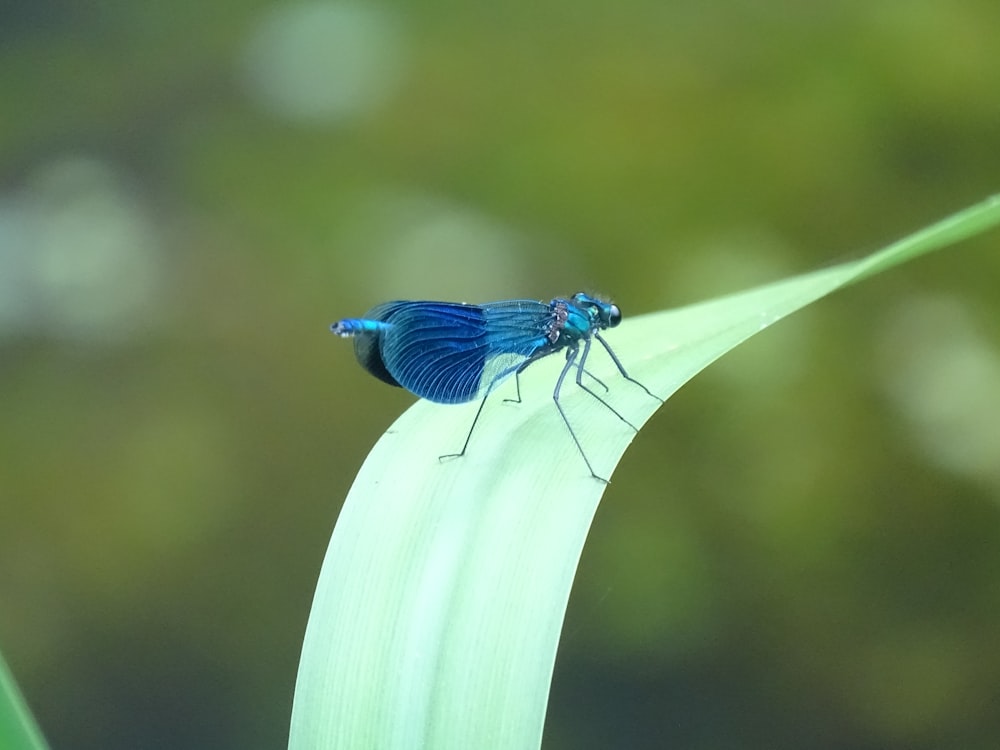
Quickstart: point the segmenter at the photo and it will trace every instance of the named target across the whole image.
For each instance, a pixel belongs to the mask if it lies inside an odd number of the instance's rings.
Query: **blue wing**
[[[355,356],[364,369],[382,381],[394,386],[401,387],[401,385],[387,369],[382,357],[380,349],[381,340],[385,327],[382,323],[390,318],[397,309],[412,303],[401,301],[382,304],[368,311],[362,319],[351,319],[334,324],[335,331],[346,322],[350,322],[353,333]],[[378,326],[368,326],[372,322],[379,322]]]
[[[531,300],[512,300],[479,305],[438,302],[391,302],[380,305],[366,314],[366,318],[382,321],[374,341],[368,335],[355,341],[359,361],[368,371],[384,380],[401,386],[421,397],[440,403],[459,403],[472,400],[494,384],[499,376],[509,374],[527,358],[549,344],[547,332],[553,314],[549,305]],[[377,340],[378,358],[373,347]]]

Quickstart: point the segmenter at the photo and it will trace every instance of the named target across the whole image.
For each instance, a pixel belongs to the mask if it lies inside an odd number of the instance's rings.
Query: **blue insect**
[[[585,369],[593,338],[604,347],[622,376],[662,403],[661,399],[627,374],[625,368],[600,333],[621,323],[621,310],[614,304],[580,292],[569,298],[556,298],[547,303],[531,300],[507,300],[478,305],[430,301],[391,301],[374,307],[361,318],[342,319],[331,326],[332,332],[342,337],[353,337],[356,358],[368,372],[388,384],[405,388],[416,395],[438,403],[453,404],[482,399],[460,453],[443,455],[441,459],[463,456],[487,398],[501,381],[513,374],[517,385],[517,399],[507,399],[520,402],[519,375],[533,362],[564,349],[566,360],[553,391],[553,400],[592,477],[607,482],[594,471],[558,399],[567,373],[576,368],[576,383],[630,427],[638,429],[584,382],[584,374],[607,391],[607,386]]]

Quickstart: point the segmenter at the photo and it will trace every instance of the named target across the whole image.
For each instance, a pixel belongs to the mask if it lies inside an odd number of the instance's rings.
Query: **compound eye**
[[[617,305],[611,303],[609,311],[609,327],[616,327],[621,321],[622,317],[620,309]]]

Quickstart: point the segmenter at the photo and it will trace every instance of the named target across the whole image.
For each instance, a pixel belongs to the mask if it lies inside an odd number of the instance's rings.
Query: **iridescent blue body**
[[[567,360],[552,392],[555,404],[592,475],[597,478],[558,400],[565,374],[575,367],[577,384],[604,404],[625,423],[636,428],[583,382],[583,374],[606,386],[584,370],[592,339],[600,341],[624,378],[642,387],[651,397],[658,398],[630,376],[599,332],[617,326],[621,320],[620,309],[614,304],[580,292],[569,298],[556,298],[547,303],[531,300],[508,300],[477,305],[429,301],[393,301],[376,306],[362,318],[341,320],[330,327],[335,335],[354,338],[356,359],[368,372],[387,383],[404,388],[421,397],[439,403],[461,403],[483,398],[461,452],[452,456],[463,455],[487,397],[507,376],[517,376],[533,362],[565,348]]]

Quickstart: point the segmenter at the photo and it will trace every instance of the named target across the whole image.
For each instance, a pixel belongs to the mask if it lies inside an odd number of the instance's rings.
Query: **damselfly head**
[[[591,317],[601,329],[612,328],[620,324],[622,318],[620,308],[613,303],[606,301],[583,292],[579,292],[573,295],[572,300],[578,306],[590,310]]]

